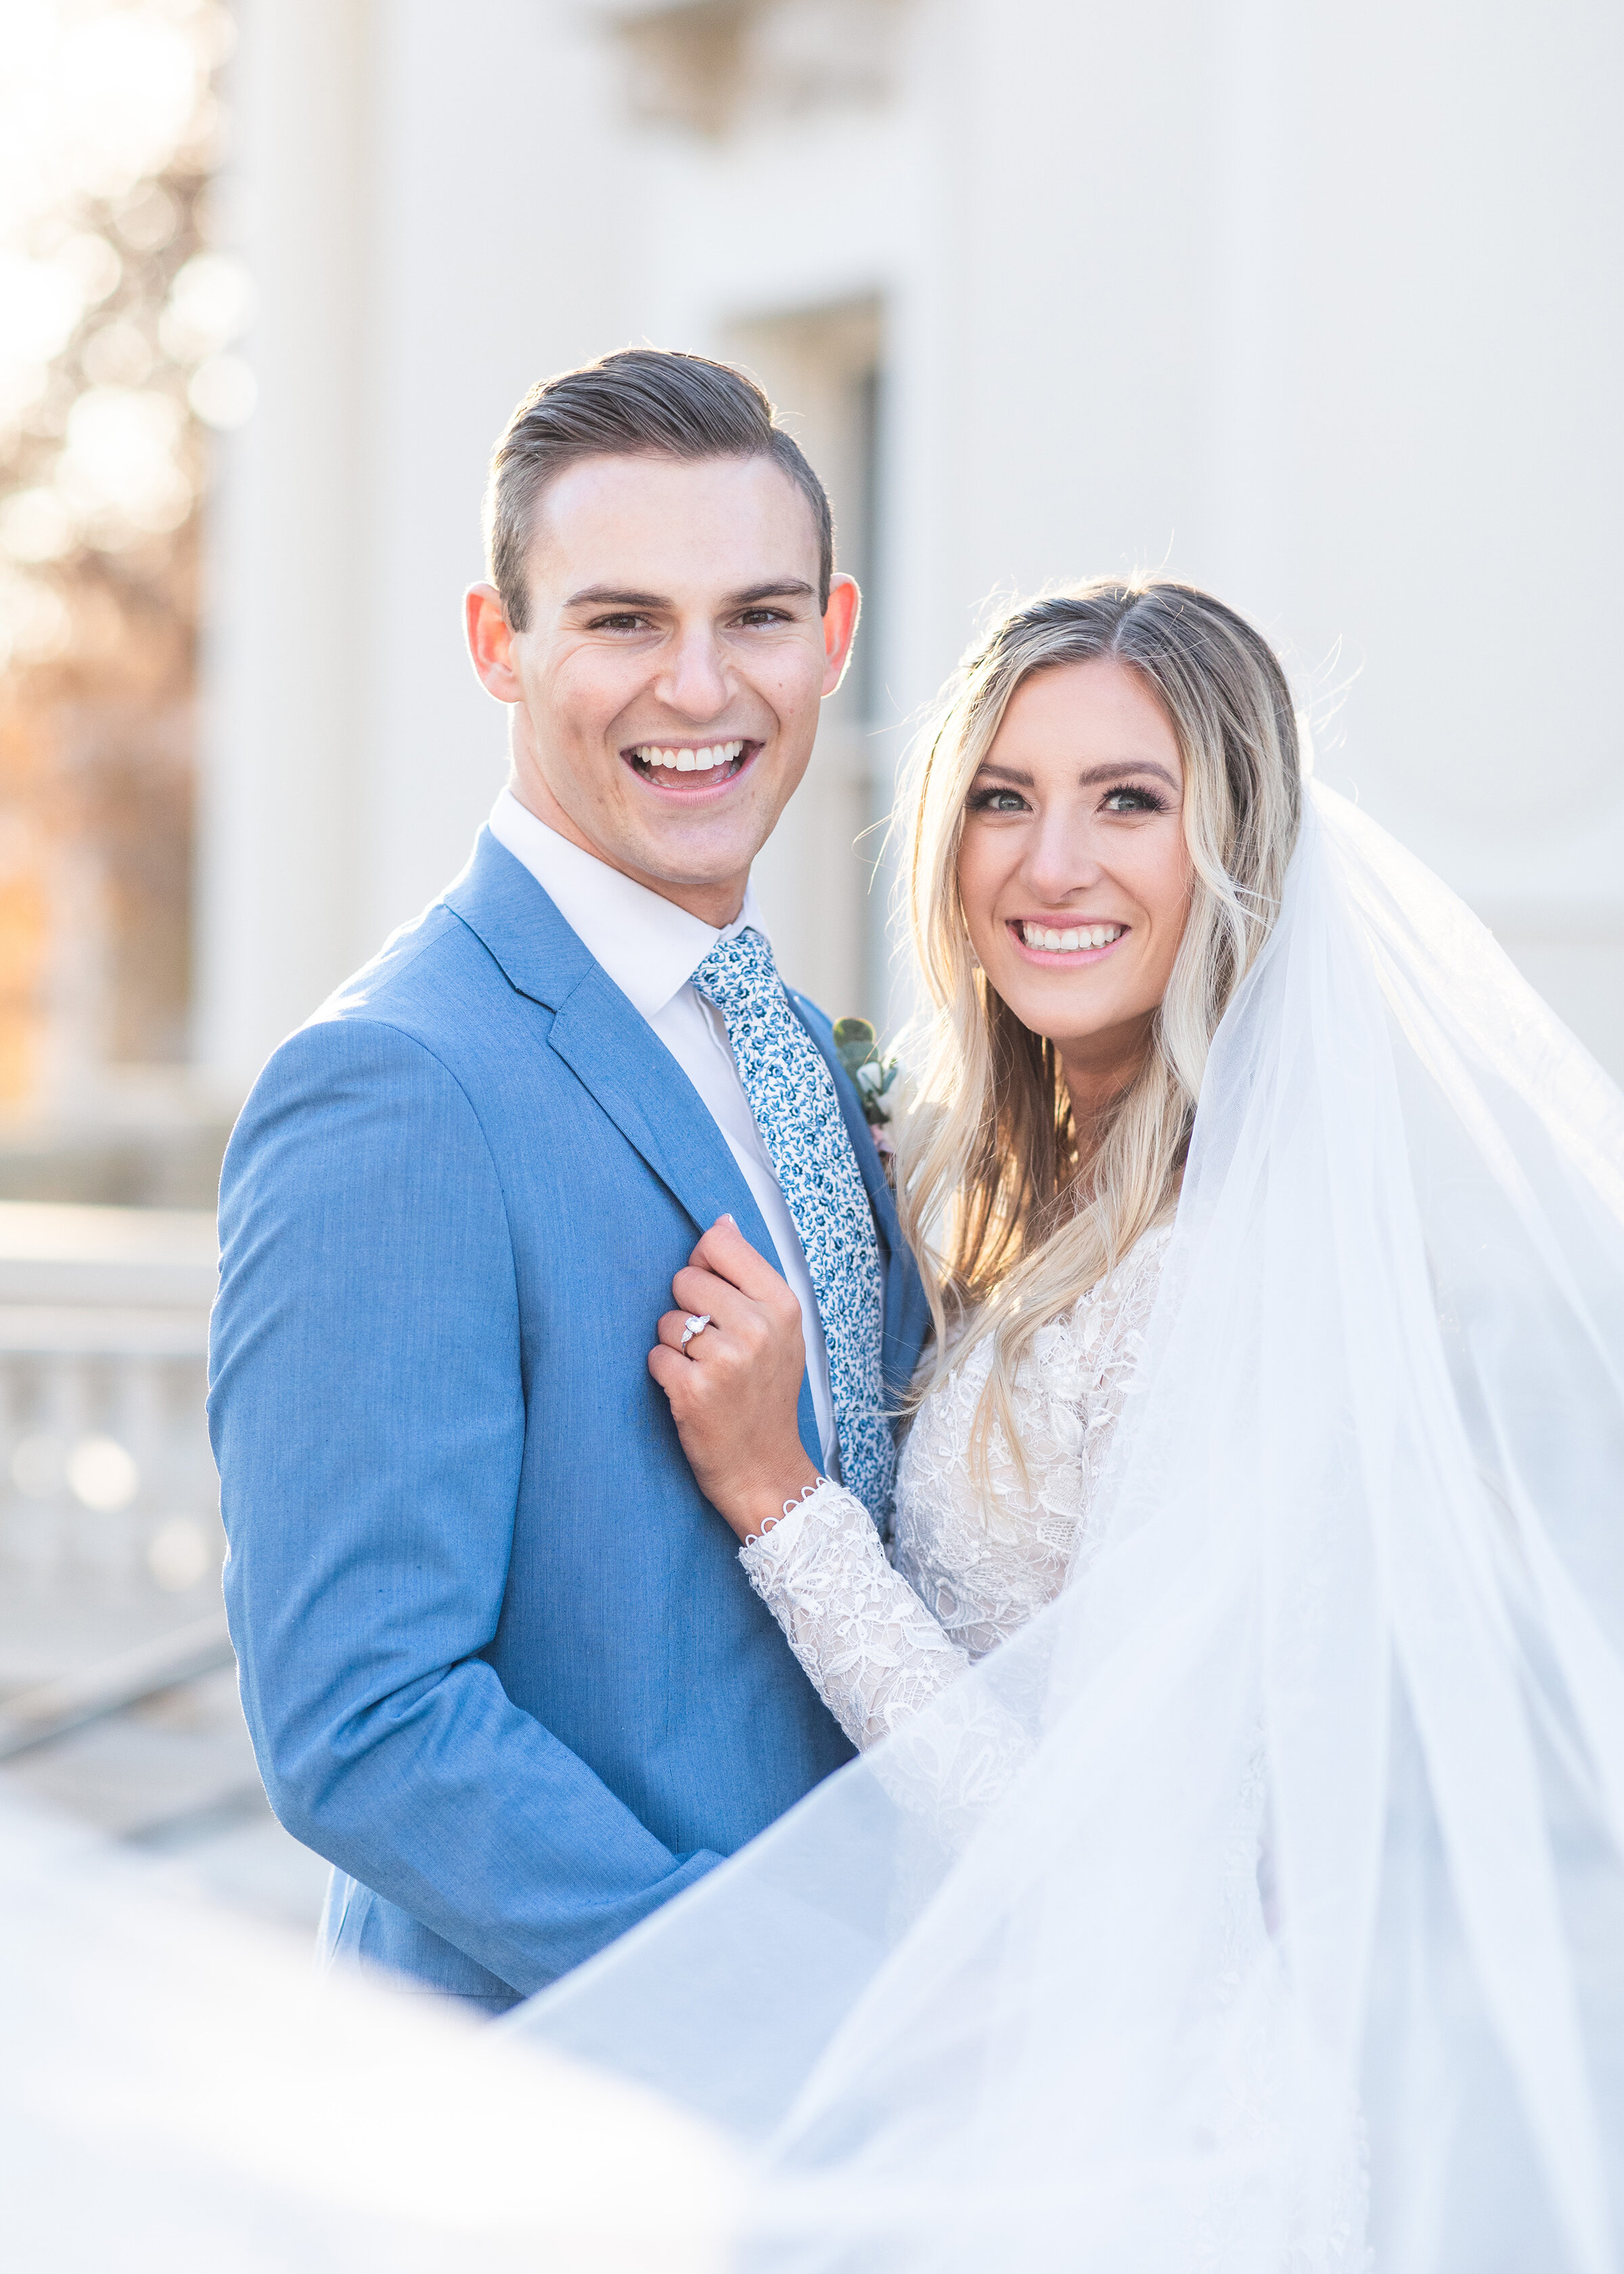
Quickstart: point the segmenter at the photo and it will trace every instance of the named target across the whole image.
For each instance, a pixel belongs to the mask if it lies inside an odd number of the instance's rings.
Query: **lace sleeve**
[[[911,1716],[966,1668],[969,1658],[945,1633],[903,1577],[891,1568],[868,1510],[843,1488],[825,1480],[790,1516],[741,1549],[741,1560],[753,1587],[778,1620],[797,1660],[853,1743],[865,1750]]]

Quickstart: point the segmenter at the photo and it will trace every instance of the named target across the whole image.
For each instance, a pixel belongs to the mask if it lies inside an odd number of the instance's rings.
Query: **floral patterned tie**
[[[846,1129],[831,1069],[788,1002],[767,939],[748,928],[718,943],[692,973],[692,984],[723,1013],[741,1079],[803,1247],[823,1328],[844,1483],[883,1525],[890,1509],[895,1470],[895,1445],[884,1408],[880,1362],[883,1297],[878,1244],[868,1198]]]

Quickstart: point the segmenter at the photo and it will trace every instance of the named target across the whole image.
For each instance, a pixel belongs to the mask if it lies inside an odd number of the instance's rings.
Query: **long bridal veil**
[[[754,2189],[738,2263],[795,2270],[1232,2270],[1389,2268],[1405,2274],[1607,2274],[1624,2249],[1624,1101],[1456,900],[1350,805],[1313,789],[1280,923],[1216,1037],[1161,1295],[1090,1536],[1068,1587],[1041,1620],[731,1863],[508,2024],[658,2085],[750,2142]]]
[[[213,1905],[183,1874],[30,1806],[11,1780],[0,1786],[0,2180],[5,2265],[26,2274],[716,2274],[733,2198],[733,2157],[709,2128],[617,2080],[499,2041],[436,1999],[352,1977],[315,1977],[305,1938]]]

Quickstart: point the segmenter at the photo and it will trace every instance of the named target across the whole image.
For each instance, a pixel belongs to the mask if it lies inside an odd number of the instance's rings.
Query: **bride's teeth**
[[[1060,930],[1021,920],[1019,930],[1022,940],[1028,948],[1049,953],[1069,953],[1096,950],[1114,943],[1123,936],[1124,927],[1109,924],[1087,925]]]
[[[695,757],[693,752],[687,750],[680,750],[674,754],[674,764],[678,771],[686,772],[695,770]]]

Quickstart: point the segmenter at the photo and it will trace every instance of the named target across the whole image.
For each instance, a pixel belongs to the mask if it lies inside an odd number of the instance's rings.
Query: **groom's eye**
[[[760,606],[742,612],[736,621],[742,626],[752,627],[781,624],[792,621],[786,610]]]

